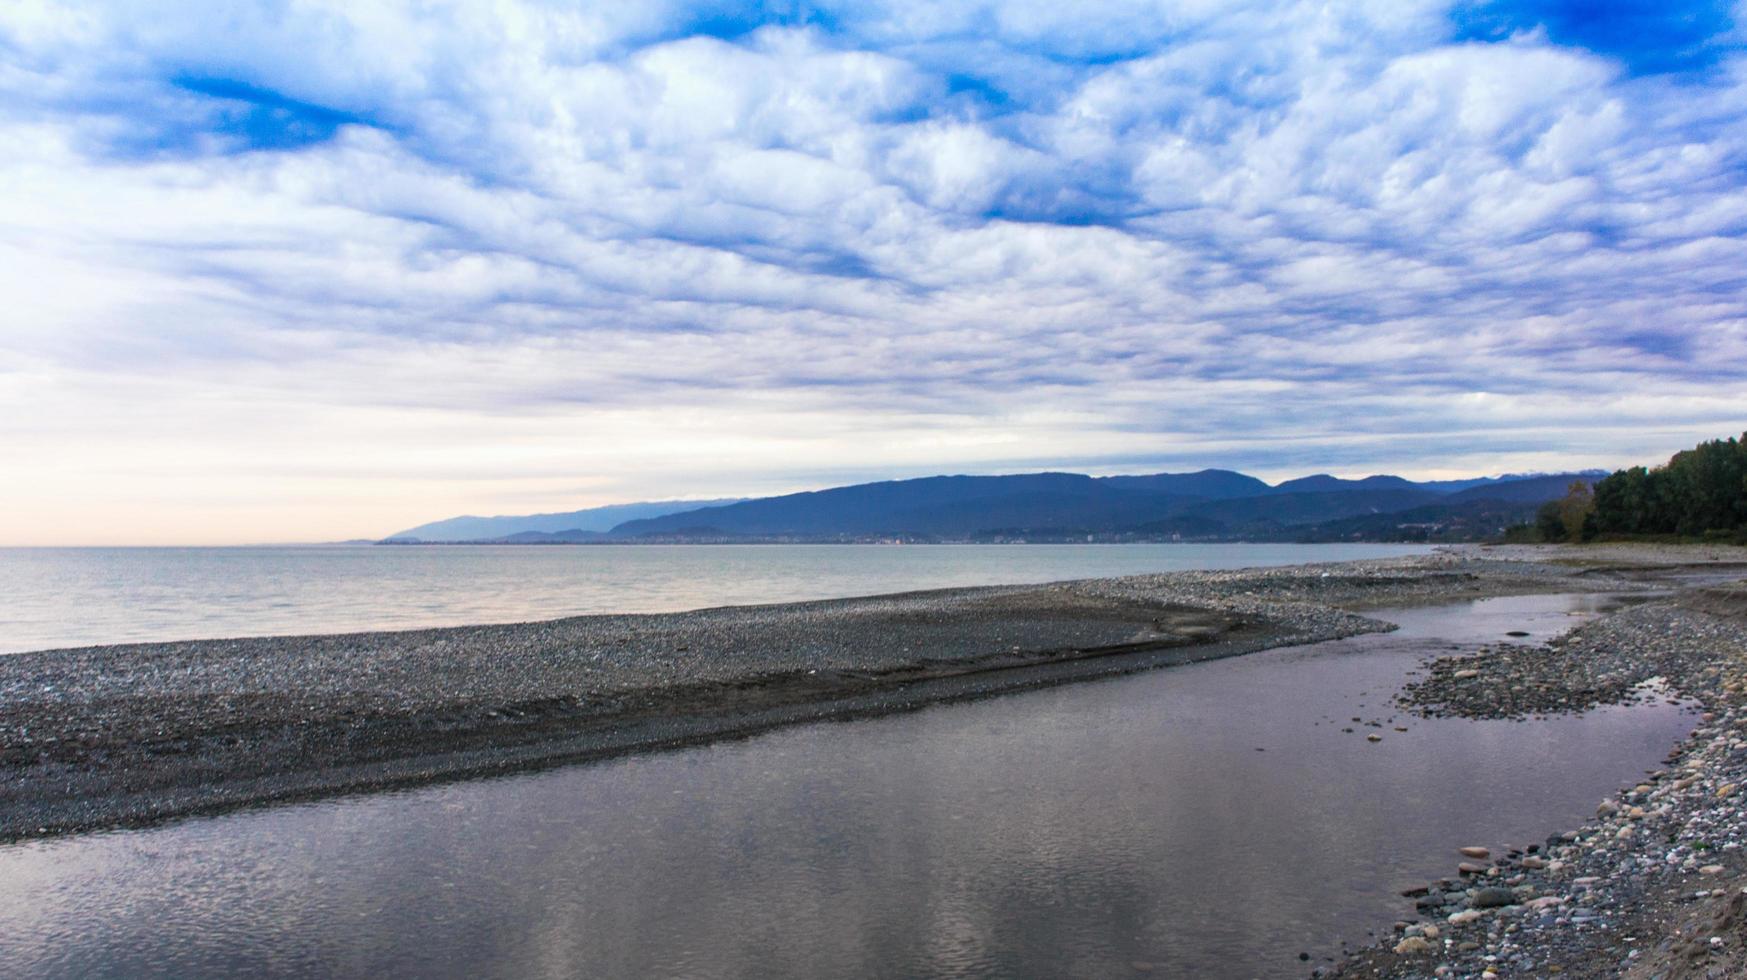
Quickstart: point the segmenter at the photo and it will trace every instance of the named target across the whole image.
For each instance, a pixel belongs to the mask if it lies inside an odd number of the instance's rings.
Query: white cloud
[[[1622,464],[1743,427],[1747,316],[1743,295],[1747,70],[1738,56],[1701,81],[1625,77],[1612,62],[1527,34],[1500,45],[1452,44],[1438,6],[1306,4],[888,6],[832,10],[837,27],[768,25],[731,40],[688,35],[680,5],[579,9],[534,3],[203,5],[166,19],[158,7],[23,3],[0,10],[0,92],[0,289],[0,452],[34,475],[7,488],[0,540],[30,540],[126,538],[149,511],[167,540],[375,534],[420,515],[790,488],[855,475],[1134,461],[1445,472],[1455,462]]]

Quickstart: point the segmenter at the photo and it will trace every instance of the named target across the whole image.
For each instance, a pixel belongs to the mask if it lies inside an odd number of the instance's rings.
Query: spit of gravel
[[[1313,642],[1391,628],[1347,609],[1513,593],[1619,587],[1618,583],[1574,577],[1570,569],[1535,563],[1490,561],[1467,555],[1437,554],[1407,558],[1244,570],[1187,572],[1029,586],[957,589],[853,599],[709,609],[674,614],[585,616],[542,622],[391,632],[134,644],[0,656],[0,742],[12,759],[28,757],[34,745],[109,738],[344,714],[395,714],[560,697],[586,704],[628,692],[810,672],[876,671],[1006,653],[1095,648],[1174,639],[1153,614],[1167,609],[1197,609],[1265,622],[1278,633],[1271,645]]]
[[[941,591],[657,615],[577,617],[546,622],[398,632],[157,643],[0,656],[0,839],[147,823],[191,813],[496,772],[755,731],[796,721],[906,709],[922,703],[1391,629],[1355,610],[1517,593],[1620,589],[1625,583],[1562,566],[1450,553],[1399,559]]]

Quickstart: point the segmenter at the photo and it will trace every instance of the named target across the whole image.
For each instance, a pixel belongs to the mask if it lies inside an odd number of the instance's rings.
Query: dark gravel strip
[[[1618,589],[1617,580],[1578,578],[1567,568],[1445,554],[1422,558],[1081,581],[1047,586],[966,589],[645,616],[591,616],[536,623],[400,632],[143,644],[0,656],[0,840],[139,823],[254,803],[450,778],[745,732],[804,718],[872,712],[1127,669],[1336,638],[1387,627],[1344,608],[1463,599],[1503,593]]]

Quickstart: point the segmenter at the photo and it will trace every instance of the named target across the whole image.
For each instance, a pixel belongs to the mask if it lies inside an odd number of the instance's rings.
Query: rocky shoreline
[[[1747,771],[1747,551],[1737,549],[1458,549],[1406,559],[1133,577],[637,616],[593,616],[539,623],[335,636],[277,637],[59,650],[0,657],[0,841],[144,824],[191,814],[511,771],[746,734],[801,721],[885,713],[933,703],[1389,629],[1364,611],[1516,594],[1594,592],[1627,597],[1618,609],[1542,646],[1511,642],[1433,661],[1399,695],[1396,713],[1503,719],[1583,710],[1642,697],[1681,697],[1703,705],[1703,721],[1665,767],[1602,804],[1591,824],[1502,852],[1452,840],[1451,875],[1402,896],[1402,919],[1389,937],[1316,971],[1320,977],[1618,976],[1674,978],[1747,976],[1747,822],[1741,806]]]
[[[1403,915],[1391,936],[1312,974],[1317,977],[1464,978],[1548,976],[1685,980],[1747,976],[1747,816],[1742,789],[1747,786],[1747,585],[1737,548],[1697,554],[1685,549],[1613,547],[1599,550],[1565,549],[1551,556],[1585,569],[1633,567],[1664,590],[1542,645],[1499,644],[1471,655],[1440,657],[1399,694],[1398,706],[1407,712],[1444,717],[1512,718],[1573,712],[1650,697],[1678,697],[1696,702],[1704,713],[1691,735],[1658,770],[1600,804],[1592,822],[1500,854],[1452,841],[1451,875],[1403,894]]]
[[[1630,589],[1633,579],[1555,564],[1452,553],[1401,559],[1230,571],[1208,571],[635,616],[591,616],[537,623],[399,632],[142,644],[0,656],[0,840],[150,823],[177,816],[507,771],[747,734],[798,721],[883,713],[929,703],[1384,630],[1387,625],[1354,610],[1522,593]]]

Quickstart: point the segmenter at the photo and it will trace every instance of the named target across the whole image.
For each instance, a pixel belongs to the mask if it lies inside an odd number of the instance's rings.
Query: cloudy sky
[[[1104,474],[1227,466],[1274,478],[1313,472],[1451,475],[1652,462],[1691,442],[1747,429],[1747,0],[1454,3],[1417,0],[897,3],[141,2],[8,0],[0,20],[0,543],[234,542],[368,537],[455,513],[522,513],[634,500],[766,493],[893,476],[1054,468]]]

